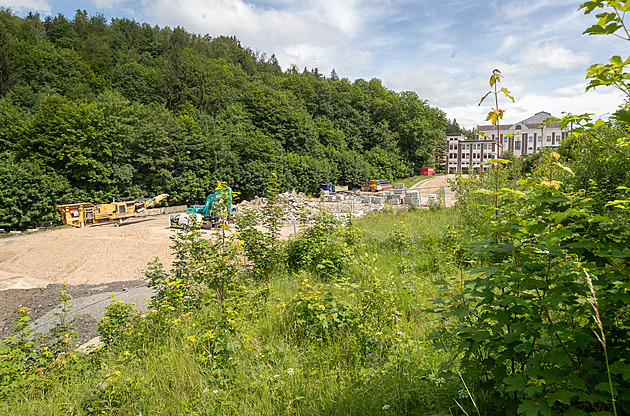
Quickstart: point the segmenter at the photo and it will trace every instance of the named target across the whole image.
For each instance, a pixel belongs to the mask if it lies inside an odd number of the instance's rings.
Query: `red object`
[[[421,168],[420,173],[421,176],[433,176],[434,174],[434,168],[430,167],[424,167],[426,168]]]

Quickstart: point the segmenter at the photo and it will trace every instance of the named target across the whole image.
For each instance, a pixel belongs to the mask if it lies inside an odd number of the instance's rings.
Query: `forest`
[[[0,227],[23,230],[45,220],[59,221],[55,205],[83,201],[98,203],[152,196],[168,192],[168,205],[200,203],[220,180],[228,183],[245,199],[267,193],[273,172],[277,175],[280,189],[314,193],[321,181],[357,187],[372,177],[393,180],[417,173],[423,166],[434,166],[435,152],[447,131],[460,128],[447,120],[444,112],[427,104],[415,92],[396,92],[386,89],[378,79],[349,81],[333,72],[327,76],[314,69],[292,67],[283,72],[275,56],[246,48],[235,37],[211,37],[189,33],[182,28],[161,28],[123,18],[110,20],[78,10],[71,20],[61,15],[43,18],[34,13],[22,18],[5,9],[0,11]]]

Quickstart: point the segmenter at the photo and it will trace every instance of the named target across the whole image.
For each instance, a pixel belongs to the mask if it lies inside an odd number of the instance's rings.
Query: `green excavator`
[[[232,189],[228,187],[209,195],[208,196],[204,205],[193,205],[189,207],[186,213],[172,214],[169,215],[169,226],[172,228],[187,228],[191,227],[198,228],[214,228],[219,221],[220,215],[219,204],[225,204],[225,214],[229,217],[232,211]]]

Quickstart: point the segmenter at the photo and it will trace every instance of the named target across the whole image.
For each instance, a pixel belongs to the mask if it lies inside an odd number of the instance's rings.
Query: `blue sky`
[[[502,83],[514,96],[516,103],[503,99],[498,106],[507,110],[503,120],[511,124],[541,111],[547,111],[559,117],[562,112],[582,113],[589,112],[601,116],[614,111],[624,98],[613,88],[600,88],[586,92],[585,72],[590,64],[606,62],[613,54],[628,56],[628,43],[614,37],[586,36],[581,33],[596,21],[594,15],[586,16],[577,11],[581,1],[551,0],[423,0],[141,0],[137,1],[115,0],[70,1],[54,0],[0,0],[0,7],[9,7],[21,17],[30,11],[54,16],[60,13],[71,19],[79,8],[91,14],[102,13],[106,18],[125,17],[159,26],[182,27],[190,32],[214,36],[235,35],[243,45],[253,50],[276,55],[284,69],[295,63],[298,67],[318,68],[321,73],[328,74],[334,68],[339,76],[352,80],[378,78],[387,87],[396,91],[413,90],[430,104],[443,110],[467,129],[483,123],[490,106],[489,99],[478,107],[479,100],[489,89],[488,79],[494,68],[499,68],[505,77]]]

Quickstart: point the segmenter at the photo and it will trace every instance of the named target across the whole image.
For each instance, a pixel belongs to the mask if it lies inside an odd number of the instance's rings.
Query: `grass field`
[[[453,255],[458,218],[453,210],[417,211],[390,214],[384,213],[356,220],[351,231],[330,232],[326,237],[336,239],[325,247],[331,257],[340,260],[335,275],[280,266],[263,282],[244,278],[234,282],[225,301],[220,305],[210,295],[200,308],[157,312],[136,321],[116,342],[86,358],[77,358],[40,386],[35,383],[6,397],[0,409],[14,415],[65,414],[88,415],[106,414],[117,415],[303,415],[462,414],[456,400],[471,414],[475,412],[465,395],[465,387],[458,378],[445,379],[438,374],[440,367],[453,357],[435,351],[427,336],[435,328],[437,316],[427,311],[437,288],[434,281],[458,274]]]

